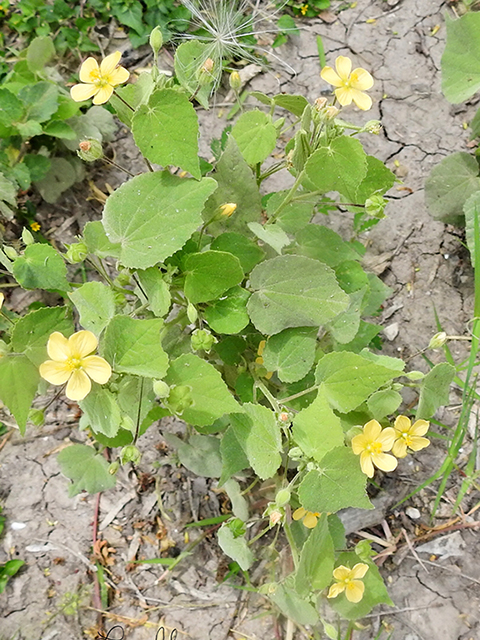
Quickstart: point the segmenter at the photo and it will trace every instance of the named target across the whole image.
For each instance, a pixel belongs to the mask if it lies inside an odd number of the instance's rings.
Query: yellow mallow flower
[[[390,427],[383,429],[377,420],[370,420],[363,428],[363,433],[352,438],[352,445],[353,451],[356,455],[360,455],[360,463],[362,471],[370,478],[374,476],[374,465],[384,471],[393,471],[397,466],[397,460],[394,456],[384,453],[392,449],[396,436],[395,430]]]
[[[3,293],[1,291],[0,294],[0,311],[2,307],[4,302],[5,297]]]
[[[311,512],[306,510],[302,507],[298,507],[292,515],[293,519],[297,521],[303,518],[303,523],[306,528],[313,529],[317,524],[318,518],[321,514],[318,512]]]
[[[430,442],[427,438],[423,437],[427,432],[429,428],[429,422],[421,419],[417,420],[413,425],[408,417],[401,415],[396,418],[394,425],[395,437],[396,439],[393,445],[392,453],[399,458],[404,458],[407,454],[407,448],[414,451],[418,451],[428,446]]]
[[[333,572],[333,577],[338,581],[330,587],[327,598],[332,598],[337,597],[340,593],[345,592],[346,598],[353,603],[358,603],[363,597],[365,586],[361,579],[365,576],[369,568],[365,563],[358,563],[351,569],[342,565],[336,568]]]
[[[342,56],[338,56],[335,62],[335,70],[329,66],[325,66],[320,73],[322,79],[336,88],[334,92],[339,103],[343,106],[351,105],[352,99],[358,108],[365,111],[370,109],[372,105],[372,98],[363,92],[373,87],[374,81],[369,72],[362,68],[357,68],[352,71],[352,62],[348,57]]]
[[[83,400],[91,389],[91,379],[100,384],[105,384],[111,376],[111,368],[108,362],[101,357],[90,354],[97,349],[98,341],[93,333],[82,329],[66,339],[60,332],[55,332],[50,335],[47,345],[47,351],[50,359],[40,365],[39,371],[42,378],[55,385],[62,385],[68,381],[65,393],[68,398],[75,401]]]
[[[81,83],[73,86],[70,91],[72,99],[77,102],[81,102],[93,97],[93,104],[99,105],[107,102],[111,96],[115,87],[126,82],[130,74],[125,68],[118,66],[122,53],[118,51],[111,54],[104,59],[99,66],[96,60],[92,57],[87,58],[81,66],[79,75]]]

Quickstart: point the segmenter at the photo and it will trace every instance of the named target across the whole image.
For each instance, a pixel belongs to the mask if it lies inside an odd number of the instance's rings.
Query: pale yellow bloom
[[[81,102],[93,97],[93,104],[99,105],[107,102],[110,98],[113,92],[115,86],[125,83],[128,79],[130,74],[125,68],[118,66],[122,53],[117,51],[104,58],[99,67],[97,61],[92,57],[87,58],[81,66],[79,75],[81,83],[73,86],[70,91],[72,99],[77,102]]]
[[[341,593],[345,591],[346,598],[353,603],[358,603],[363,597],[365,586],[361,579],[365,576],[369,568],[365,563],[358,563],[351,569],[342,565],[336,568],[333,572],[333,577],[338,581],[330,587],[327,598],[332,598],[336,597]]]
[[[55,332],[50,335],[47,345],[47,351],[50,359],[40,365],[39,371],[42,378],[55,385],[62,385],[68,381],[65,393],[68,398],[75,401],[83,400],[91,389],[91,379],[100,384],[105,384],[109,379],[112,373],[110,365],[104,358],[90,354],[97,349],[98,341],[96,337],[91,331],[81,330],[67,339],[59,332]]]
[[[335,62],[335,70],[328,66],[323,68],[320,75],[327,82],[337,88],[333,91],[338,101],[342,106],[346,106],[350,105],[352,101],[362,110],[369,110],[372,105],[372,98],[363,92],[373,87],[374,81],[369,72],[362,68],[357,68],[352,71],[352,62],[348,57],[342,56],[338,56]]]
[[[2,307],[4,302],[5,297],[3,293],[0,292],[0,311]]]
[[[237,208],[237,204],[235,203],[225,203],[220,206],[221,214],[226,217],[230,217],[235,211]]]
[[[353,451],[356,455],[360,455],[360,463],[362,471],[370,478],[374,476],[374,465],[384,471],[393,471],[397,466],[397,461],[395,457],[384,452],[391,450],[395,440],[396,436],[394,429],[390,427],[383,429],[377,420],[370,420],[363,428],[363,433],[356,436],[352,439],[352,447]]]
[[[317,524],[319,518],[321,514],[318,512],[311,512],[306,510],[302,507],[298,507],[292,515],[293,519],[297,521],[303,519],[304,526],[310,529],[314,528]]]
[[[309,6],[308,8],[308,4],[304,4],[306,5],[302,5],[300,9],[302,14],[303,15],[305,15],[307,13]]]
[[[404,458],[407,454],[407,448],[414,451],[418,451],[428,446],[430,442],[427,438],[423,437],[427,432],[429,428],[429,422],[421,419],[417,420],[413,425],[408,417],[401,415],[396,418],[394,425],[395,437],[395,441],[393,445],[392,452],[397,458]]]

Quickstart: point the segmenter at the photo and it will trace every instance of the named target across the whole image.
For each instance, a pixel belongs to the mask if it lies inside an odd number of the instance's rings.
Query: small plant
[[[8,561],[4,563],[0,563],[0,595],[4,592],[8,582],[12,577],[16,575],[21,568],[25,564],[24,560],[14,559]],[[0,506],[0,538],[2,534],[4,529],[6,518],[2,514],[2,509]]]

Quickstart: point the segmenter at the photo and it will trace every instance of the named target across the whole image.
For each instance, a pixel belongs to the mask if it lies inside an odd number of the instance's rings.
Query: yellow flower
[[[356,455],[360,455],[360,463],[362,471],[370,478],[374,476],[374,465],[384,471],[393,471],[397,466],[397,461],[395,457],[383,452],[391,450],[395,440],[396,435],[394,429],[390,427],[382,430],[381,425],[375,420],[370,420],[363,428],[363,434],[356,435],[352,440],[352,445],[353,451]]]
[[[99,356],[89,355],[97,348],[98,340],[91,331],[81,330],[67,339],[59,332],[55,332],[50,335],[47,345],[47,351],[50,359],[40,365],[39,371],[42,378],[55,385],[62,385],[68,381],[65,393],[68,398],[75,401],[84,399],[91,389],[91,379],[100,384],[105,384],[111,376],[111,368],[107,361]]]
[[[407,448],[414,451],[418,451],[428,446],[430,442],[427,438],[421,437],[426,434],[429,428],[429,422],[421,419],[416,421],[413,425],[408,417],[401,415],[396,418],[394,425],[395,437],[396,439],[393,445],[392,453],[399,458],[404,458],[407,454]]]
[[[327,82],[337,88],[333,91],[338,101],[342,106],[346,106],[350,105],[352,101],[362,110],[369,110],[372,105],[372,99],[364,91],[372,88],[374,81],[369,72],[362,68],[357,68],[351,71],[352,63],[348,57],[338,56],[335,62],[335,70],[328,66],[323,68],[320,75]]]
[[[0,311],[2,307],[4,302],[5,297],[3,293],[1,291],[0,294]]]
[[[292,516],[294,520],[299,521],[297,520],[303,519],[304,526],[310,529],[314,528],[317,524],[318,518],[321,514],[318,512],[311,512],[306,510],[302,507],[298,507],[294,512]]]
[[[300,9],[303,16],[304,15],[307,13],[308,9],[308,4],[304,4],[306,5],[302,5]]]
[[[34,221],[35,222],[31,222],[30,225],[31,229],[36,232],[40,230],[41,227],[39,223]]]
[[[97,61],[92,57],[87,58],[81,66],[79,76],[81,82],[86,84],[78,84],[73,86],[70,91],[72,99],[77,102],[81,102],[93,97],[93,104],[99,105],[107,102],[111,96],[115,86],[125,83],[128,79],[130,74],[125,68],[118,66],[122,53],[118,51],[104,58],[99,67]]]
[[[237,204],[235,203],[225,203],[220,206],[221,215],[226,217],[230,217],[235,211],[237,208]]]
[[[351,569],[342,565],[336,568],[333,572],[333,577],[338,581],[330,587],[327,598],[332,598],[336,597],[341,593],[345,591],[346,598],[353,603],[358,603],[363,597],[365,586],[361,580],[365,575],[369,569],[368,565],[362,563],[358,563]]]

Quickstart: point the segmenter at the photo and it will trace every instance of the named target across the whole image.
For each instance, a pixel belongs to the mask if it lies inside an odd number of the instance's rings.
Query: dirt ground
[[[430,169],[450,152],[467,149],[468,135],[463,126],[475,113],[475,99],[467,105],[451,106],[440,94],[440,62],[445,40],[444,14],[449,3],[438,0],[360,0],[355,8],[341,12],[335,22],[305,21],[301,33],[276,52],[297,70],[295,76],[274,63],[275,73],[258,75],[251,83],[251,89],[302,93],[312,100],[329,89],[319,78],[316,36],[322,36],[329,64],[341,53],[371,71],[377,83],[372,91],[375,107],[367,114],[350,110],[347,115],[358,122],[377,117],[383,124],[382,134],[363,138],[369,152],[381,158],[404,181],[392,189],[386,218],[368,234],[368,264],[394,291],[379,320],[384,326],[384,353],[409,358],[427,345],[435,330],[434,308],[447,332],[452,335],[466,334],[473,309],[473,276],[460,231],[432,220],[425,211],[423,186]],[[108,543],[102,549],[112,561],[106,579],[115,592],[105,630],[119,624],[131,640],[153,640],[159,623],[178,630],[178,638],[200,640],[267,640],[286,637],[265,600],[217,581],[225,563],[211,535],[193,550],[191,557],[168,575],[160,564],[128,565],[135,556],[158,557],[159,546],[177,555],[186,545],[184,524],[193,518],[217,515],[224,503],[214,483],[169,463],[159,430],[152,428],[139,441],[144,454],[140,467],[141,479],[121,471],[116,489],[99,496],[99,536]],[[98,496],[67,497],[67,482],[60,473],[54,454],[70,441],[81,441],[76,404],[55,404],[41,433],[30,427],[24,440],[15,432],[0,452],[0,490],[7,522],[0,562],[10,553],[27,561],[26,567],[10,583],[0,602],[0,639],[24,640],[96,637],[97,614],[92,608],[92,525]],[[354,542],[361,539],[360,530],[385,541],[391,533],[407,532],[381,566],[395,607],[378,607],[353,637],[359,640],[390,637],[394,640],[472,640],[480,638],[480,540],[477,527],[478,511],[426,545],[410,543],[428,522],[435,491],[423,490],[416,498],[385,514],[390,500],[407,494],[438,467],[444,457],[442,446],[436,444],[405,462],[386,481],[375,512],[348,512],[343,517]],[[85,189],[76,188],[70,197],[48,211],[50,223],[58,226],[56,237],[77,233],[88,219],[99,218],[100,204],[85,201]],[[204,144],[227,124],[219,106],[203,116]],[[448,522],[461,477],[457,475],[442,501],[436,524]],[[459,408],[459,393],[452,389],[450,407],[439,411],[436,418],[449,425],[455,424]],[[136,167],[132,147],[123,137],[116,148],[124,163]],[[349,214],[340,214],[331,223],[348,237],[352,223]],[[168,419],[161,428],[180,433],[182,424]],[[477,492],[466,497],[463,507],[467,511],[480,499]],[[413,357],[410,367],[426,370],[422,358]],[[451,343],[454,355],[462,357],[461,343]],[[116,186],[119,176],[105,173],[107,181]],[[266,561],[261,562],[254,579],[266,570]],[[110,640],[120,640],[122,630],[110,633]],[[295,640],[307,637],[300,630],[293,630]],[[374,547],[379,551],[388,547],[388,542]],[[21,310],[22,297],[15,300]]]

